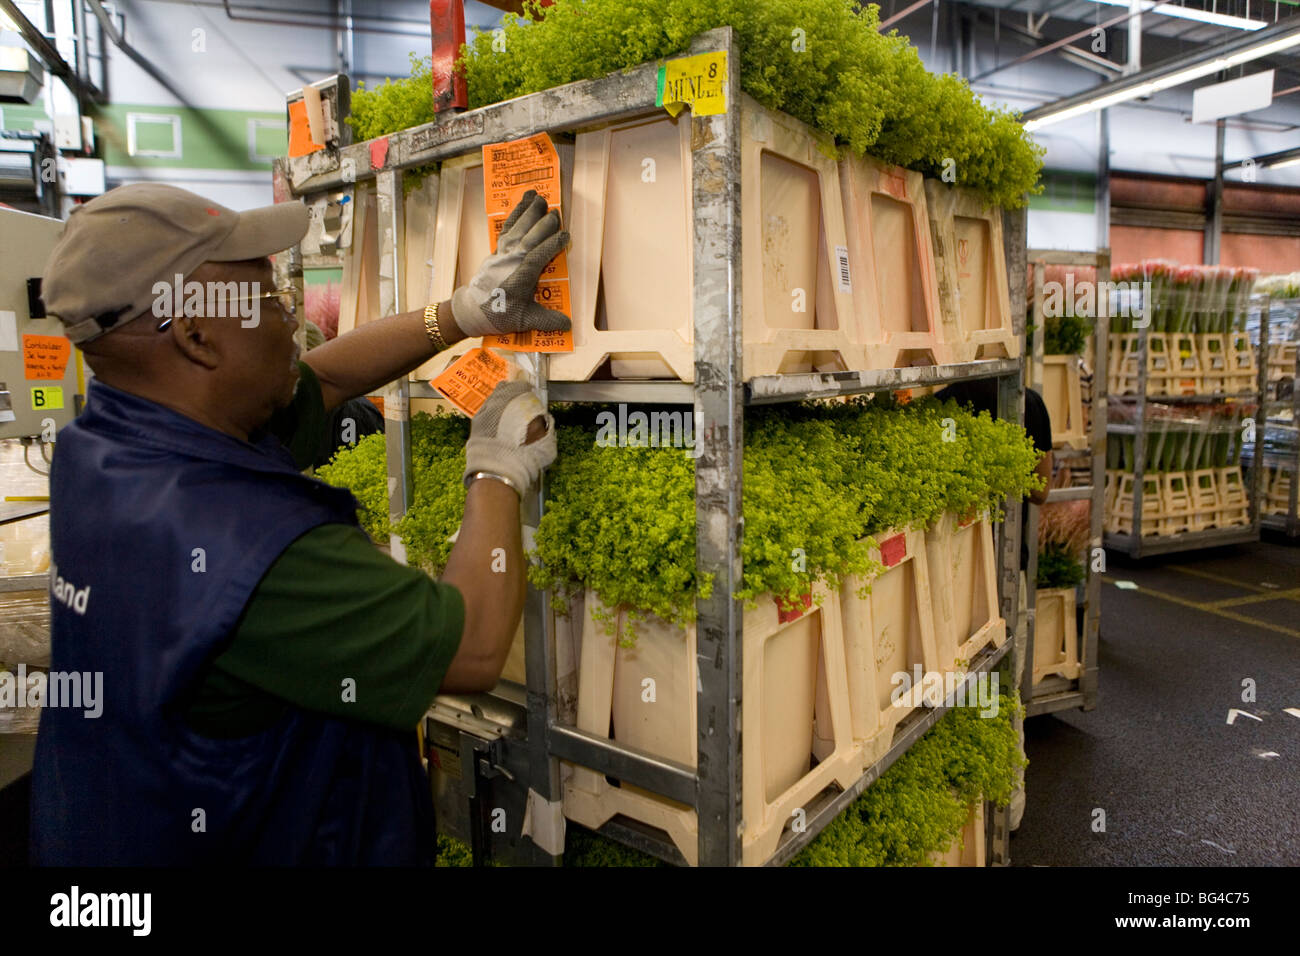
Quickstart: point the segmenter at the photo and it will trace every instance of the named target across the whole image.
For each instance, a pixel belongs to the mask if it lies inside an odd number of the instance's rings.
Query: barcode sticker
[[[849,260],[847,246],[836,246],[835,250],[838,267],[838,277],[839,291],[843,293],[852,293]]]
[[[480,347],[470,350],[430,383],[459,410],[471,418],[476,414],[499,382],[504,381],[510,372],[508,363],[485,348]]]

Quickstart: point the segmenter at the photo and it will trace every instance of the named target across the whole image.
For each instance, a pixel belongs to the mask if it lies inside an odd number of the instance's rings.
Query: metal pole
[[[378,171],[376,179],[379,249],[379,318],[401,312],[401,297],[404,281],[402,273],[402,248],[404,236],[402,170],[386,168]],[[404,375],[384,388],[385,440],[389,474],[389,519],[395,523],[405,515],[413,497],[409,405],[409,382]],[[402,563],[406,563],[405,548],[399,537],[394,534],[390,539],[392,557]]]
[[[733,32],[727,27],[723,47],[727,54],[727,111],[715,116],[692,116],[693,293],[695,413],[700,454],[695,467],[697,574],[714,574],[711,597],[697,599],[698,734],[697,795],[699,865],[704,866],[738,865],[742,858],[743,787],[741,725],[743,659],[742,606],[733,596],[741,580],[743,412],[743,386],[741,318],[741,98],[739,62]]]
[[[1090,517],[1090,547],[1086,589],[1087,609],[1085,616],[1082,659],[1083,669],[1079,683],[1085,711],[1095,708],[1099,681],[1098,655],[1101,593],[1101,577],[1092,564],[1095,555],[1102,550],[1104,534],[1104,496],[1107,442],[1108,398],[1108,331],[1108,307],[1105,316],[1098,316],[1094,325],[1094,353],[1091,404],[1092,495]],[[1108,249],[1098,249],[1096,272],[1099,304],[1104,283],[1110,279],[1110,255]]]
[[[1268,373],[1268,346],[1271,312],[1271,297],[1266,297],[1261,309],[1257,355],[1257,372],[1258,404],[1256,413],[1255,441],[1253,449],[1254,457],[1250,487],[1250,513],[1252,518],[1251,527],[1257,539],[1260,535],[1263,509],[1260,494],[1264,468],[1263,449],[1267,417]],[[1294,496],[1295,475],[1292,482]],[[1243,444],[1238,435],[1239,445]]]
[[[1139,358],[1137,393],[1135,404],[1136,415],[1134,429],[1134,488],[1132,542],[1129,552],[1132,557],[1136,558],[1141,556],[1146,444],[1146,423],[1145,418],[1148,377],[1149,320],[1139,330],[1138,352]],[[1154,303],[1149,310],[1143,309],[1148,316],[1154,315]]]
[[[1110,136],[1109,111],[1105,109],[1098,111],[1098,174],[1095,197],[1096,215],[1096,244],[1098,251],[1109,249],[1110,243],[1109,233],[1110,221],[1110,191],[1109,147]]]
[[[1141,71],[1141,54],[1142,0],[1130,0],[1129,8],[1130,16],[1127,23],[1127,60],[1123,69],[1123,75],[1128,75]]]
[[[1289,499],[1285,527],[1286,534],[1294,538],[1300,531],[1300,521],[1296,515],[1300,496],[1300,434],[1297,434],[1297,452],[1290,457],[1291,474],[1289,484]],[[1300,388],[1296,387],[1300,380],[1300,345],[1297,345],[1297,352],[1292,381],[1292,427],[1300,428]],[[1289,329],[1294,335],[1298,322],[1293,318]]]
[[[1216,124],[1215,176],[1210,188],[1209,203],[1210,207],[1205,230],[1205,250],[1204,257],[1206,264],[1215,265],[1220,262],[1223,218],[1225,124],[1225,120],[1219,119]]]
[[[1033,278],[1033,302],[1034,342],[1029,364],[1027,368],[1027,387],[1042,388],[1044,371],[1045,325],[1045,314],[1043,308],[1046,263],[1040,259],[1034,263]]]

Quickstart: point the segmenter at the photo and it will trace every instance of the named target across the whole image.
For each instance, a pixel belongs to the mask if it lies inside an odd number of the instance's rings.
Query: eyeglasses
[[[230,305],[240,302],[275,299],[287,321],[296,317],[296,290],[292,287],[285,287],[258,295],[233,298],[228,298],[223,296],[216,298],[216,302],[223,306]],[[162,331],[168,328],[173,321],[173,317],[167,317],[157,327],[157,331]],[[228,313],[232,310],[224,309],[220,310]]]

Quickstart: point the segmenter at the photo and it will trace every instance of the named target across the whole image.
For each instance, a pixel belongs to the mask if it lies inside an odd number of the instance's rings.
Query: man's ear
[[[174,344],[187,358],[208,369],[216,369],[220,363],[221,356],[207,324],[201,317],[181,315],[177,315],[173,319],[169,329]]]

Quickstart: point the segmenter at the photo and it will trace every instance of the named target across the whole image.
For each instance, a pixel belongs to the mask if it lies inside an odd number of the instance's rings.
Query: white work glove
[[[517,381],[499,383],[472,420],[470,435],[466,445],[466,484],[479,472],[505,478],[521,495],[539,479],[541,472],[556,458],[557,446],[553,419],[538,396],[527,382]],[[546,435],[530,443],[526,442],[529,425],[540,415],[546,424]]]
[[[539,278],[547,266],[569,243],[569,233],[560,229],[559,211],[548,211],[547,201],[530,189],[509,215],[498,240],[497,251],[484,260],[471,282],[455,290],[452,297],[452,310],[457,324],[467,337],[520,332],[528,330],[567,331],[571,326],[570,319],[560,312],[543,307],[533,299]]]

